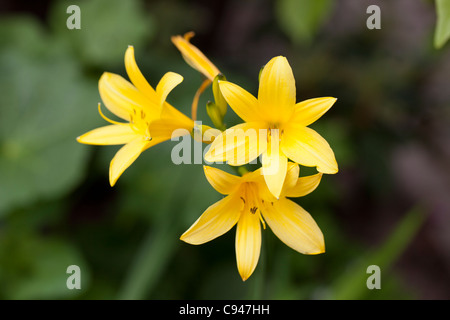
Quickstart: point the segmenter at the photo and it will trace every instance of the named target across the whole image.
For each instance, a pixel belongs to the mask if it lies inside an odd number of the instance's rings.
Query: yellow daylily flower
[[[270,60],[261,71],[258,98],[239,86],[227,81],[220,81],[219,86],[222,93],[228,103],[238,116],[246,122],[228,129],[215,139],[205,157],[207,162],[224,161],[231,165],[242,165],[251,161],[262,155],[261,159],[264,178],[271,193],[278,198],[281,192],[286,175],[288,159],[305,166],[317,167],[318,172],[333,174],[338,171],[338,166],[333,152],[326,140],[314,130],[307,126],[319,119],[335,102],[336,98],[328,97],[312,99],[296,103],[296,92],[295,81],[291,67],[285,57],[279,56]],[[254,139],[249,141],[249,135],[255,131]]]
[[[169,93],[184,80],[182,76],[173,72],[168,72],[162,78],[154,90],[144,77],[136,64],[133,47],[129,46],[125,54],[125,67],[131,83],[119,75],[106,72],[102,75],[99,81],[99,90],[102,100],[109,111],[127,122],[119,122],[111,120],[104,116],[99,106],[99,115],[112,124],[89,131],[76,139],[81,143],[95,145],[116,145],[125,144],[116,154],[110,164],[110,171],[109,178],[112,187],[121,175],[138,157],[145,150],[161,142],[171,139],[173,131],[180,128],[186,129],[189,133],[193,130],[194,122],[189,118],[165,101]],[[187,131],[179,131],[181,135]],[[155,130],[153,130],[153,123],[155,123]]]
[[[275,198],[268,189],[261,172],[261,168],[253,172],[246,173],[242,177],[233,175],[212,167],[204,166],[205,175],[210,184],[220,193],[226,195],[223,199],[210,206],[186,232],[179,239],[194,245],[203,244],[220,236],[229,231],[233,226],[237,224],[235,243],[237,265],[239,273],[243,281],[247,280],[255,269],[259,259],[261,244],[261,223],[265,229],[266,222],[276,236],[287,245],[300,253],[313,255],[323,253],[325,249],[323,234],[311,215],[300,206],[285,197],[299,197],[304,196],[316,189],[320,182],[323,173],[299,178],[299,165],[289,161],[287,167],[287,173],[279,199]]]
[[[197,115],[197,108],[200,96],[209,85],[213,82],[215,77],[220,74],[219,70],[198,48],[190,43],[190,39],[196,34],[193,32],[188,32],[183,36],[177,35],[171,37],[172,42],[178,49],[181,53],[183,58],[190,66],[198,71],[206,77],[206,78],[201,85],[197,91],[194,97],[192,105],[192,113],[191,117],[195,122]]]
[[[218,68],[196,47],[190,43],[190,39],[196,34],[193,32],[189,32],[182,36],[178,35],[172,36],[171,40],[181,53],[184,59],[191,67],[195,69],[201,73],[212,82],[214,79],[220,72]]]

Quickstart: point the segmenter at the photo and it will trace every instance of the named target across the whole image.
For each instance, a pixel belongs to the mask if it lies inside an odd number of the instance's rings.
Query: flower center
[[[270,150],[272,149],[270,148],[278,149],[281,141],[282,136],[284,132],[284,130],[277,127],[273,127],[275,128],[269,128],[267,131],[267,149]]]
[[[138,109],[134,108],[132,115],[131,113],[130,125],[133,130],[137,133],[143,134],[145,140],[149,141],[152,139],[149,130],[150,121],[147,118],[145,113],[143,109]]]
[[[262,205],[260,201],[261,201],[257,184],[253,182],[245,182],[242,186],[241,199],[244,203],[244,207],[241,214],[258,214],[265,230],[265,223],[263,219],[261,213],[261,209],[260,211]]]

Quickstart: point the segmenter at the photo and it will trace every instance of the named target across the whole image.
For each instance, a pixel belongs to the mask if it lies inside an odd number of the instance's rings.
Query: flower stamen
[[[106,121],[112,124],[126,124],[128,123],[124,123],[112,120],[105,116],[102,112],[101,107],[101,103],[98,103],[98,111],[101,117]]]

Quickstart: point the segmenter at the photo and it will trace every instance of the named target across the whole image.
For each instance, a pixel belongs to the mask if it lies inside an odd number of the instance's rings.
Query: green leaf
[[[383,244],[378,248],[363,255],[353,263],[341,277],[337,280],[332,289],[333,294],[332,299],[343,300],[364,299],[371,290],[367,289],[366,282],[369,276],[366,272],[368,266],[372,265],[376,265],[380,267],[382,275],[385,275],[396,260],[403,252],[414,237],[424,220],[423,210],[419,207],[415,207],[399,222],[395,229]]]
[[[178,238],[181,234],[180,229],[187,229],[211,202],[209,192],[214,193],[215,191],[208,188],[206,178],[201,174],[203,170],[202,166],[193,167],[188,170],[171,168],[166,164],[166,168],[156,165],[152,168],[152,163],[146,162],[147,169],[138,170],[140,176],[153,169],[154,173],[147,177],[146,199],[153,199],[150,205],[143,205],[144,211],[157,211],[158,216],[153,220],[152,227],[147,237],[142,244],[131,264],[130,268],[126,275],[123,285],[118,294],[118,300],[129,300],[144,299],[154,293],[155,288],[167,272],[166,268],[178,249],[185,244]],[[165,192],[161,195],[157,194],[157,190],[152,190],[151,184],[156,184]],[[130,189],[139,191],[141,182],[133,178],[136,189]],[[187,217],[191,219],[186,225],[181,225]],[[158,179],[158,171],[167,172]],[[190,188],[186,188],[185,181],[189,181]],[[159,202],[160,207],[155,209],[155,202]],[[130,175],[121,182],[125,184],[124,180],[130,179]]]
[[[276,2],[276,7],[277,19],[282,29],[291,39],[296,44],[308,43],[312,40],[332,9],[333,1],[329,0],[316,0],[312,1],[308,0],[280,0]]]
[[[0,47],[5,48],[8,46],[13,46],[22,51],[33,53],[37,55],[41,54],[45,54],[45,51],[49,50],[48,45],[48,39],[43,27],[37,20],[30,16],[4,16],[0,22]]]
[[[0,216],[18,206],[22,207],[41,199],[49,199],[61,196],[72,190],[83,176],[89,149],[76,142],[76,137],[93,127],[98,123],[94,105],[99,101],[96,82],[84,76],[78,63],[66,54],[65,48],[54,45],[33,29],[33,23],[19,24],[0,24],[0,34],[6,33],[5,27],[18,38],[3,39],[2,43],[6,45],[0,51],[0,93],[2,97],[0,108]],[[47,50],[36,49],[32,46],[27,46],[23,41],[31,38]]]
[[[434,45],[436,49],[441,49],[450,38],[450,1],[446,0],[436,0],[437,23],[434,40]]]
[[[67,29],[66,22],[70,15],[66,11],[69,4],[66,0],[57,2],[52,9],[50,22],[56,35],[61,39],[70,43],[73,51],[87,64],[102,67],[116,66],[122,63],[126,49],[129,45],[133,45],[138,48],[143,46],[155,33],[154,19],[149,12],[146,12],[142,2],[137,0],[130,0],[126,1],[118,0],[98,0],[94,1],[77,1],[81,14],[80,25],[81,29]]]
[[[90,269],[88,267],[84,258],[77,249],[77,248],[60,238],[53,238],[45,237],[34,233],[22,232],[19,236],[14,228],[5,232],[1,238],[0,253],[0,261],[2,261],[2,268],[0,272],[1,294],[3,298],[14,300],[45,299],[54,299],[73,298],[83,293],[88,289],[91,277]],[[77,265],[80,269],[80,279],[81,289],[67,289],[67,279],[71,274],[67,272],[67,268],[72,265]]]

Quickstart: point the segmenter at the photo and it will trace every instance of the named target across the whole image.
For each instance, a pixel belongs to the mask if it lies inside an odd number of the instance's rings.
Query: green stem
[[[143,242],[133,262],[121,291],[119,292],[118,299],[123,300],[134,300],[143,299],[147,293],[151,292],[157,283],[167,264],[170,260],[174,253],[176,245],[176,238],[173,237],[174,231],[166,222],[163,226],[157,226],[156,231],[151,231]]]
[[[144,240],[133,261],[128,272],[123,285],[118,294],[118,299],[123,300],[134,300],[143,299],[152,292],[160,279],[161,279],[167,265],[175,253],[177,247],[178,237],[175,237],[178,231],[178,220],[176,214],[180,212],[176,209],[184,205],[184,202],[189,198],[192,188],[184,189],[185,193],[181,195],[175,190],[172,197],[178,199],[173,201],[169,201],[166,210],[162,211],[158,221],[157,220]],[[186,181],[186,174],[182,174],[179,178],[180,181]]]

